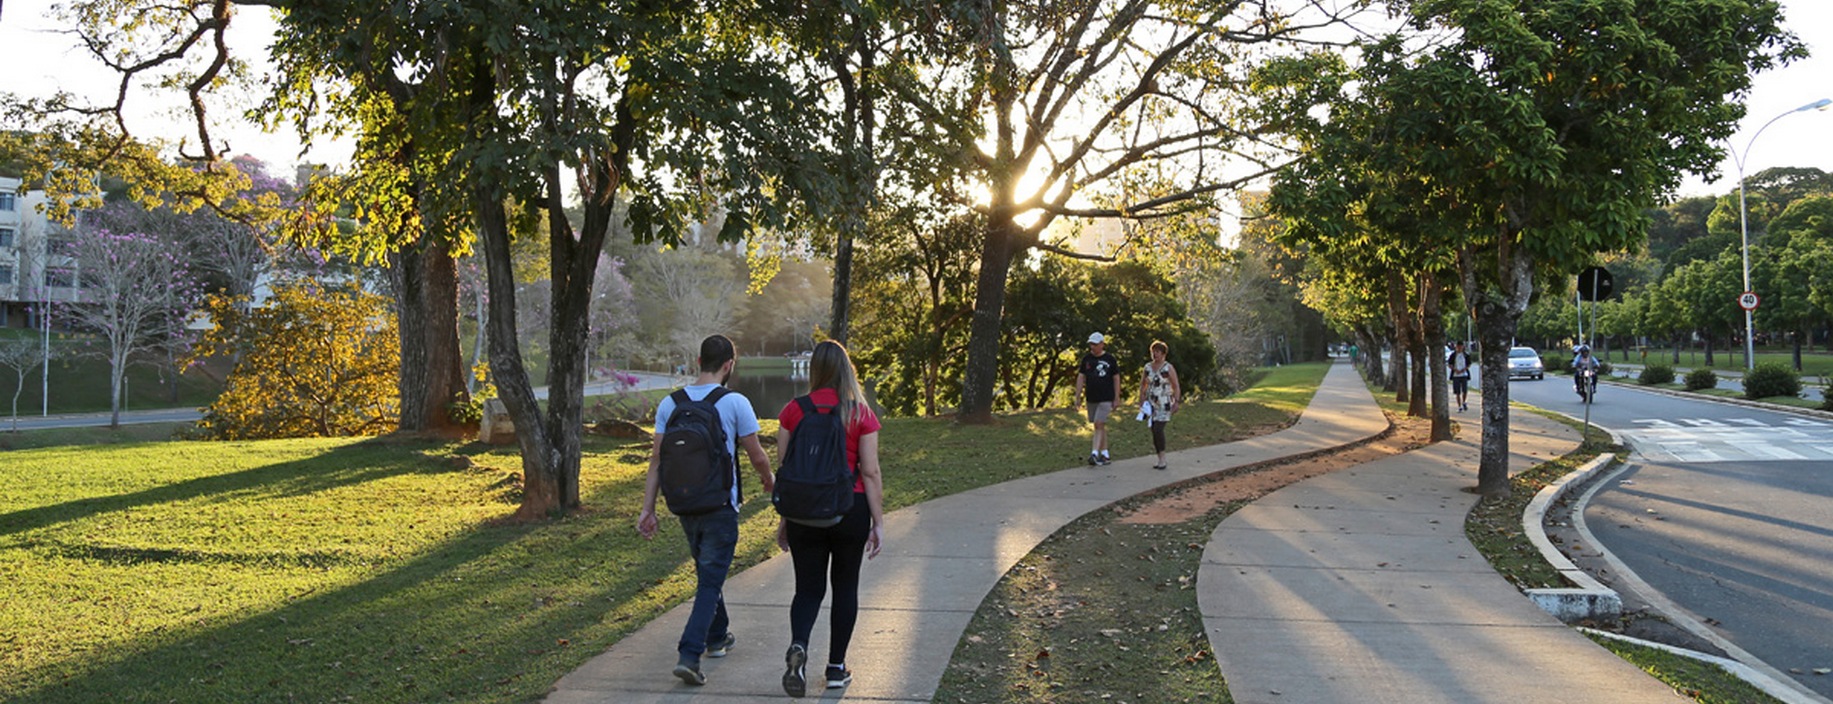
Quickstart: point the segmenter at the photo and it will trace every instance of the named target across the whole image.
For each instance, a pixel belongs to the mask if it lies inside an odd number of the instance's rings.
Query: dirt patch
[[[1220,504],[1241,501],[1251,501],[1295,482],[1410,451],[1429,444],[1430,419],[1389,415],[1393,426],[1391,431],[1365,444],[1304,459],[1278,461],[1274,463],[1233,469],[1195,480],[1120,514],[1117,521],[1124,523],[1151,524],[1181,523],[1200,517]]]

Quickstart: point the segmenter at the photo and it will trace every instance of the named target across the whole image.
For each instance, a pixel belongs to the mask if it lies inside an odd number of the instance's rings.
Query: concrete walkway
[[[1475,486],[1481,409],[1473,389],[1471,412],[1457,414],[1461,439],[1300,482],[1262,498],[1223,521],[1206,550],[1196,586],[1207,632],[1235,701],[1243,704],[1357,702],[1435,703],[1590,702],[1615,704],[1689,701],[1539,609],[1497,573],[1465,538],[1463,522],[1476,497],[1462,489]],[[1564,426],[1519,410],[1511,412],[1511,473],[1575,449],[1579,434]]]
[[[929,702],[967,624],[986,595],[1007,570],[1045,538],[1076,517],[1132,494],[1224,469],[1360,441],[1384,431],[1386,422],[1350,364],[1334,364],[1301,421],[1284,431],[1244,441],[1172,453],[1169,471],[1153,471],[1150,455],[1100,468],[1079,467],[948,496],[887,515],[884,554],[867,564],[862,576],[862,610],[848,660],[855,672],[854,683],[843,692],[826,693],[813,681],[809,698],[882,702]],[[727,658],[703,661],[708,683],[702,687],[686,686],[670,674],[688,606],[678,607],[635,632],[557,683],[546,701],[561,704],[593,703],[782,701],[783,653],[788,643],[788,609],[793,583],[788,555],[780,555],[728,580],[726,597],[738,643]],[[810,672],[817,676],[827,653],[825,607],[811,644]],[[686,551],[677,536],[665,534],[654,549]],[[886,458],[886,472],[898,472],[896,458]]]

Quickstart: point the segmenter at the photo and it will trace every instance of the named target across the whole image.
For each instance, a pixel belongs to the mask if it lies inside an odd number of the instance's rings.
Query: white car
[[[1534,349],[1527,347],[1513,347],[1509,350],[1508,369],[1508,378],[1512,380],[1518,378],[1528,378],[1539,380],[1544,377],[1544,366],[1540,357]]]

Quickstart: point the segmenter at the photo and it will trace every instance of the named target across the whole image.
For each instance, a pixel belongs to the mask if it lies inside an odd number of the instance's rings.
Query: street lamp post
[[[1753,290],[1751,285],[1745,183],[1745,162],[1755,141],[1770,125],[1791,114],[1813,110],[1823,110],[1833,103],[1833,99],[1823,98],[1778,115],[1767,122],[1752,136],[1742,154],[1733,151],[1732,155],[1739,172],[1739,199],[1743,285],[1746,292]],[[1753,309],[1747,307],[1744,311],[1746,334],[1746,363],[1747,371],[1754,369],[1754,336]]]

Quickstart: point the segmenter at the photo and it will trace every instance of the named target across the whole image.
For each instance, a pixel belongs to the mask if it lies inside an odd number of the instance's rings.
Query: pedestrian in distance
[[[1093,426],[1091,450],[1087,463],[1092,466],[1110,464],[1110,458],[1107,437],[1107,421],[1119,396],[1121,385],[1118,363],[1115,357],[1106,351],[1106,337],[1097,331],[1088,337],[1089,351],[1080,359],[1076,381],[1074,408],[1079,408],[1086,401],[1088,417]]]
[[[678,658],[672,674],[690,685],[703,685],[707,680],[701,668],[701,657],[724,657],[735,642],[722,592],[733,560],[738,536],[738,512],[743,499],[736,454],[741,446],[767,493],[775,487],[769,461],[757,435],[760,425],[749,399],[724,387],[736,367],[735,345],[723,335],[712,335],[702,342],[695,382],[671,394],[658,403],[655,432],[637,529],[645,539],[653,538],[660,524],[655,508],[659,493],[665,496],[669,510],[679,518],[694,563],[697,585],[689,618],[678,644]]]
[[[1161,470],[1167,469],[1165,429],[1171,418],[1181,405],[1181,389],[1174,366],[1167,361],[1168,347],[1163,341],[1153,341],[1149,347],[1151,360],[1144,368],[1141,389],[1141,414],[1148,417],[1157,459],[1154,469]]]
[[[786,669],[781,682],[787,695],[801,698],[808,692],[806,667],[810,637],[829,583],[832,587],[829,651],[824,674],[827,690],[847,687],[853,678],[845,659],[858,616],[860,571],[864,560],[876,557],[884,546],[882,476],[878,453],[879,421],[866,402],[856,372],[843,345],[826,340],[815,347],[809,364],[810,393],[787,404],[779,415],[779,450],[782,460],[776,502],[780,515],[777,536],[778,547],[791,552],[796,588],[790,608],[791,643],[785,655]],[[791,471],[805,477],[804,469],[794,463],[811,454],[844,457],[851,500],[831,516],[815,519],[790,510]],[[835,452],[841,434],[826,430],[820,437],[837,445],[826,453],[807,444],[823,419],[810,414],[837,415],[844,430],[844,453]]]
[[[1458,404],[1458,411],[1468,411],[1467,400],[1468,384],[1471,377],[1471,361],[1466,349],[1466,343],[1460,340],[1456,342],[1454,348],[1447,357],[1447,364],[1453,393]]]

